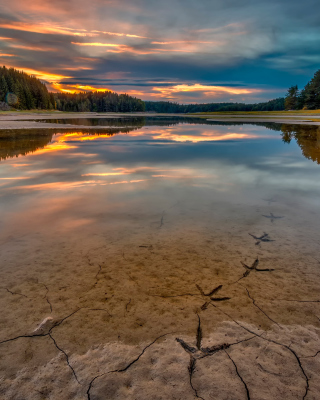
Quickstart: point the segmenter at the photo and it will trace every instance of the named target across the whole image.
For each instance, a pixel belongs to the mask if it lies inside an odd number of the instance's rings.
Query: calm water
[[[56,122],[93,126],[97,123],[97,129],[65,132],[62,127],[55,130],[8,131],[0,133],[0,274],[0,368],[6,379],[0,381],[0,392],[11,398],[62,398],[86,399],[90,381],[101,373],[128,365],[143,349],[161,335],[172,335],[152,348],[125,374],[104,375],[94,383],[91,391],[112,398],[131,387],[139,393],[124,398],[149,398],[148,389],[158,384],[156,391],[169,390],[162,398],[171,398],[177,384],[184,394],[176,398],[189,398],[188,357],[175,338],[180,337],[193,345],[200,316],[204,343],[234,343],[249,335],[236,321],[249,324],[254,333],[263,328],[266,335],[293,347],[299,355],[314,355],[319,349],[319,267],[320,131],[318,127],[277,124],[247,124],[209,123],[200,119],[139,118],[130,119],[62,120]],[[281,353],[275,344],[259,338],[231,348],[247,378],[254,371],[250,384],[259,394],[263,387],[271,400],[292,393],[291,400],[300,399],[305,391],[305,381],[287,346]],[[219,364],[212,358],[213,366],[225,365],[223,380],[211,373],[202,390],[211,390],[213,376],[217,381],[211,393],[226,379],[232,382],[236,374],[230,368],[230,361],[221,351]],[[141,380],[126,381],[140,366],[146,366],[142,376],[154,373],[175,380],[172,389],[157,378],[147,379],[145,389],[141,390]],[[306,359],[309,376],[318,376],[318,357]],[[52,337],[29,338],[40,329],[46,332],[56,321],[63,321],[51,331]],[[317,379],[311,378],[310,400],[318,399]],[[250,267],[258,256],[260,269],[246,274],[242,262]],[[220,301],[216,303],[206,295],[219,286]],[[224,381],[225,399],[234,393]]]
[[[264,204],[262,199],[275,201],[281,198],[283,202],[302,205],[318,205],[319,193],[320,134],[317,127],[276,124],[271,123],[258,125],[217,123],[196,119],[170,118],[150,118],[136,117],[111,119],[47,120],[51,122],[109,126],[104,130],[83,132],[23,131],[0,132],[0,156],[2,160],[0,174],[1,189],[2,233],[5,237],[8,232],[20,228],[17,224],[23,223],[20,215],[43,213],[44,207],[47,219],[51,213],[54,218],[56,208],[70,196],[75,197],[83,212],[81,220],[88,218],[87,224],[93,224],[90,216],[93,199],[96,213],[122,207],[128,211],[139,204],[144,210],[159,211],[179,201],[189,202],[200,209],[203,205],[218,200],[223,202],[223,207],[232,206],[236,203]],[[69,223],[78,224],[74,205],[66,210]],[[55,198],[55,208],[46,207],[46,202]],[[12,219],[19,221],[13,224]]]
[[[152,218],[155,225],[163,223],[169,210],[185,214],[184,223],[188,228],[193,220],[207,225],[213,216],[222,220],[235,214],[240,204],[252,210],[251,220],[266,215],[280,207],[282,212],[298,210],[308,212],[318,212],[320,189],[319,180],[320,164],[320,135],[318,127],[278,124],[273,123],[252,125],[209,122],[195,118],[151,118],[137,117],[111,119],[47,120],[51,122],[109,126],[104,129],[76,132],[48,131],[9,131],[0,133],[0,152],[1,162],[0,177],[1,241],[5,243],[11,238],[24,234],[29,236],[37,232],[50,236],[56,229],[66,230],[81,227],[81,234],[91,234],[92,229],[103,230],[106,225],[131,223],[134,214],[139,224],[148,226]],[[177,220],[177,227],[182,222]]]

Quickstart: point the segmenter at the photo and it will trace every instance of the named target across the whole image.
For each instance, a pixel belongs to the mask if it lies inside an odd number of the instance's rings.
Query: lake
[[[198,118],[136,117],[109,119],[49,119],[45,122],[62,124],[55,129],[0,131],[0,250],[1,269],[0,308],[0,368],[2,372],[0,392],[9,399],[136,399],[193,399],[195,395],[208,399],[246,399],[250,390],[251,399],[316,399],[320,390],[318,375],[320,368],[320,316],[320,238],[320,130],[318,126],[271,123],[217,123]],[[63,130],[63,124],[84,125],[89,129]]]

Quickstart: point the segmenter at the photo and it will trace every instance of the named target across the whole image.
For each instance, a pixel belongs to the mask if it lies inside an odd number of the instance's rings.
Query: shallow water
[[[136,346],[171,332],[193,338],[200,316],[204,336],[210,337],[224,321],[237,320],[267,331],[276,326],[311,326],[319,329],[320,305],[319,209],[320,189],[320,131],[318,127],[277,124],[247,124],[211,123],[199,119],[137,118],[130,119],[65,120],[60,123],[107,126],[103,129],[74,132],[52,131],[9,131],[0,133],[0,211],[1,286],[0,291],[0,341],[31,334],[48,315],[58,321],[72,314],[63,324],[53,330],[56,342],[72,357],[81,375],[81,357],[99,346],[117,342],[125,346]],[[2,368],[6,380],[2,382],[2,392],[10,399],[36,386],[36,382],[21,384],[17,377],[22,369],[46,368],[58,351],[47,336],[40,339],[19,339],[2,344]],[[71,388],[69,398],[86,398],[87,383],[94,374],[90,369],[83,378],[83,393]],[[245,268],[241,263],[251,266],[258,256],[261,271]],[[214,301],[205,295],[221,284],[221,288]],[[296,346],[302,349],[302,336],[296,335]],[[320,349],[320,345],[314,339],[314,348],[307,349],[311,353]],[[253,305],[251,297],[256,299],[263,312]],[[51,388],[50,396],[58,396],[55,388]],[[71,372],[62,358],[66,374]],[[301,390],[298,386],[296,398],[301,398]],[[135,398],[132,393],[121,398]],[[310,371],[320,368],[315,364]]]

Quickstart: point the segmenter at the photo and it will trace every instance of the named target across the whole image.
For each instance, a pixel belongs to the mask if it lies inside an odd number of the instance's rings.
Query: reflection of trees
[[[67,118],[37,120],[40,122],[75,125],[92,126],[123,127],[133,128],[131,127],[141,128],[145,126],[172,126],[180,124],[195,124],[200,125],[223,126],[242,126],[250,124],[251,125],[262,126],[272,130],[281,131],[281,124],[270,122],[257,122],[253,123],[243,122],[221,121],[210,121],[206,119],[208,118],[173,116],[142,117],[136,116],[138,117],[122,117],[112,118],[108,117],[100,118]]]
[[[0,160],[12,157],[17,157],[20,155],[25,155],[29,153],[45,147],[52,139],[53,135],[53,132],[44,131],[38,132],[34,130],[7,130],[5,131],[0,131]]]
[[[190,124],[218,126],[242,126],[249,125],[262,126],[268,129],[282,132],[282,138],[285,143],[289,143],[294,138],[302,150],[303,156],[320,164],[320,127],[308,125],[299,125],[285,124],[270,122],[252,122],[210,121],[196,117],[165,117],[131,117],[107,119],[74,119],[46,120],[46,122],[54,123],[77,124],[92,126],[107,126],[98,130],[82,128],[77,129],[77,133],[81,133],[94,136],[107,135],[111,136],[122,133],[126,134],[139,129],[145,126],[173,126],[181,123]],[[14,130],[0,131],[0,160],[30,153],[42,148],[49,144],[55,133],[74,133],[72,129],[62,129],[50,129]]]
[[[145,117],[126,117],[124,118],[77,118],[59,119],[53,119],[37,120],[41,122],[60,124],[79,125],[88,126],[100,126],[113,127],[132,128],[130,127],[140,128],[146,125]]]
[[[73,133],[72,130],[50,129],[43,130],[43,129],[25,129],[21,130],[0,130],[0,161],[9,158],[17,157],[21,155],[26,155],[34,152],[37,150],[45,148],[52,140],[54,135],[58,133]],[[113,128],[99,129],[98,132],[84,129],[80,129],[76,132],[94,136],[105,135],[113,136],[113,135],[121,133],[128,133],[139,128]]]
[[[282,134],[282,138],[285,143],[290,143],[292,139],[295,139],[297,143],[300,147],[304,156],[309,159],[320,164],[320,126],[302,125],[294,125],[282,124],[281,128]]]

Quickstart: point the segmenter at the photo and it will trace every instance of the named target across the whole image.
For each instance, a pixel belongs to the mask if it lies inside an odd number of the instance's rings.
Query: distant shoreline
[[[171,113],[163,114],[147,112],[123,113],[112,113],[78,112],[40,111],[42,112],[32,111],[27,112],[21,111],[9,111],[5,112],[0,112],[0,130],[45,129],[74,130],[86,129],[91,130],[106,129],[106,126],[92,126],[67,124],[65,125],[53,123],[39,122],[39,120],[54,119],[82,119],[91,118],[98,119],[102,118],[143,117],[198,117],[209,121],[224,122],[243,122],[241,123],[272,122],[292,124],[320,125],[320,113],[310,112],[252,112],[248,113],[242,112],[229,113],[187,114],[173,114]]]

